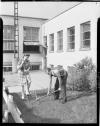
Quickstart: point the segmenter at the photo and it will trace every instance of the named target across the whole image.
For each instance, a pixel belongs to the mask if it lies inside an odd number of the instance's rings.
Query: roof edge
[[[17,17],[22,18],[27,18],[36,19],[45,20],[49,20],[45,18],[32,17],[20,16]],[[14,17],[14,15],[10,15],[2,14],[0,16],[3,16]]]
[[[66,10],[65,10],[59,14],[50,19],[48,19],[48,21],[46,23],[50,21],[64,13],[70,10],[79,5],[83,3],[84,2],[81,2],[73,6]]]

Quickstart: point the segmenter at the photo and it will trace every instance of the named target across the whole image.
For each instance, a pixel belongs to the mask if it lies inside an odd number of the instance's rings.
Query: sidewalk
[[[48,76],[45,72],[41,71],[35,71],[30,73],[32,82],[31,84],[30,91],[37,90],[45,89],[48,88],[49,84],[49,74]],[[4,73],[3,77],[5,78],[5,82],[4,85],[7,85],[9,89],[10,92],[21,92],[21,88],[19,78],[17,73],[12,74],[14,73]],[[52,87],[54,85],[55,79],[54,77],[53,79],[53,83]]]

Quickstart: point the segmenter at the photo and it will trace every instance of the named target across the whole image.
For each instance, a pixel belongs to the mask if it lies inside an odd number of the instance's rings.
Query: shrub
[[[88,77],[89,83],[91,90],[96,90],[97,88],[97,75],[96,71],[92,71],[89,75]]]
[[[95,65],[92,63],[92,59],[87,57],[83,59],[78,63],[73,65],[75,66],[72,66],[68,67],[68,83],[69,85],[73,85],[73,90],[82,90],[80,91],[86,90],[86,91],[91,89],[95,89],[94,88],[96,89],[96,69]]]
[[[94,64],[93,63],[91,58],[87,57],[83,59],[79,62],[75,64],[74,63],[74,67],[77,67],[75,68],[79,70],[82,69],[88,72],[89,74],[92,70],[96,69]]]

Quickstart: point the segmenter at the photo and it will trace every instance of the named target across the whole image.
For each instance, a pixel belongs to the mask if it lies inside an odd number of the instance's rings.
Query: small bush
[[[88,77],[89,83],[91,90],[96,90],[97,88],[97,75],[96,71],[92,71]]]
[[[87,72],[88,72],[88,75],[92,70],[96,69],[95,65],[93,63],[91,58],[87,57],[83,59],[79,62],[75,64],[74,63],[74,67],[78,70],[82,69],[83,70]]]
[[[82,90],[80,91],[86,90],[86,91],[91,89],[96,88],[96,68],[94,64],[92,63],[92,59],[87,57],[83,59],[78,63],[73,65],[75,66],[72,66],[68,67],[68,83],[69,85],[73,85],[73,90]]]

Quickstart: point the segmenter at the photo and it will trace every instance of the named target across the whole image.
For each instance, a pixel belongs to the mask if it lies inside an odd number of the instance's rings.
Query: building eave
[[[31,17],[21,16],[17,16],[20,18],[25,18],[34,19],[45,20],[49,20],[44,18]],[[2,14],[0,16],[10,17],[14,17],[14,15],[10,15]]]
[[[83,3],[84,2],[82,2],[78,3],[77,5],[75,5],[68,9],[64,11],[50,19],[47,20],[46,23],[50,21],[59,16],[70,10]]]

